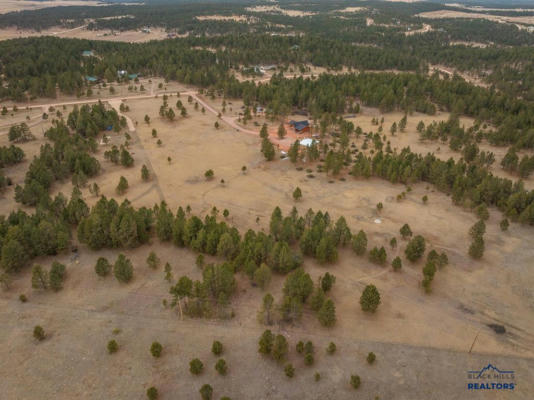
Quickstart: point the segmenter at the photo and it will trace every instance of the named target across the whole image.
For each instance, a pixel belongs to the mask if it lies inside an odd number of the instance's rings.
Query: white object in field
[[[309,147],[315,142],[316,142],[315,140],[308,138],[298,141],[301,146]]]
[[[378,218],[374,220],[374,223],[377,224],[381,224],[382,223],[381,219]]]

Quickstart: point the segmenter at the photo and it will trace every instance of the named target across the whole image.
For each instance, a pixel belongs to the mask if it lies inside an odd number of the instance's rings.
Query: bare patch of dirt
[[[315,12],[311,12],[298,10],[280,8],[277,4],[273,6],[263,6],[247,7],[246,10],[250,12],[280,14],[286,15],[292,17],[296,17],[311,16],[316,14]]]
[[[534,16],[502,16],[489,14],[475,13],[470,13],[458,11],[446,10],[441,10],[437,11],[425,12],[416,15],[420,17],[432,19],[449,18],[479,19],[488,19],[486,20],[502,23],[508,23],[519,24],[534,25]]]

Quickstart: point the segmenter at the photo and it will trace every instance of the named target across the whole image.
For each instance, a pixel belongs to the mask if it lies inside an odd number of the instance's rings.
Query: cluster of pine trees
[[[46,143],[41,147],[39,155],[33,159],[26,174],[23,186],[17,185],[15,189],[15,200],[26,205],[49,204],[51,200],[48,192],[54,181],[65,179],[72,176],[73,182],[79,184],[86,182],[87,178],[94,176],[100,171],[100,163],[88,153],[96,151],[97,146],[94,138],[86,139],[80,135],[71,135],[69,129],[63,121],[54,121],[53,126],[45,132],[45,137],[53,143]]]
[[[399,153],[388,154],[380,151],[371,157],[367,157],[360,153],[354,160],[351,173],[355,178],[377,176],[394,183],[400,182],[406,184],[421,181],[432,183],[440,191],[451,194],[452,200],[457,204],[473,207],[483,204],[487,206],[495,206],[512,220],[532,225],[534,221],[534,191],[525,190],[522,181],[514,182],[508,179],[495,177],[485,168],[474,163],[468,164],[464,160],[456,161],[450,159],[446,161],[442,161],[432,154],[424,156],[412,153],[409,148],[405,148]]]
[[[88,105],[83,105],[79,109],[77,105],[68,116],[67,121],[67,126],[75,132],[80,135],[87,138],[94,138],[102,131],[111,127],[117,132],[121,129],[120,128],[125,126],[125,120],[122,124],[117,113],[114,109],[106,109],[105,105],[100,101],[92,106]]]

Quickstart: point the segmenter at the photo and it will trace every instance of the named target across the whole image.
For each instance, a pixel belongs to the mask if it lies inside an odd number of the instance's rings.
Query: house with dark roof
[[[290,126],[292,126],[296,133],[300,133],[309,132],[310,130],[309,120],[297,121],[291,120],[289,123]]]

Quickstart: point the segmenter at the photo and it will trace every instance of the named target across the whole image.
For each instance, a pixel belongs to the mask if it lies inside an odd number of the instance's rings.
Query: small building
[[[123,77],[127,75],[129,73],[125,70],[118,70],[117,72],[117,76],[119,77]]]
[[[131,80],[136,80],[134,79],[138,78],[138,74],[128,74],[128,78]]]
[[[96,83],[98,82],[98,78],[93,76],[85,76],[85,80],[90,83]]]
[[[94,52],[91,50],[85,50],[82,52],[82,56],[85,57],[90,57],[94,56]]]
[[[290,126],[292,126],[296,133],[300,133],[309,132],[310,130],[309,120],[297,121],[291,120],[289,123]]]

